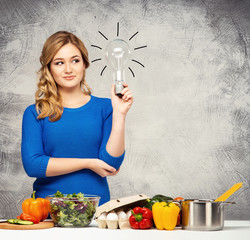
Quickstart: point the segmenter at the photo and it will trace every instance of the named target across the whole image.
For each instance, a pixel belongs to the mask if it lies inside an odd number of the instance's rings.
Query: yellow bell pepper
[[[163,202],[156,202],[152,207],[153,219],[157,229],[162,230],[164,229],[169,230],[173,230],[175,227],[177,223],[177,219],[180,211],[180,209],[177,205],[172,202],[167,202],[169,203]]]

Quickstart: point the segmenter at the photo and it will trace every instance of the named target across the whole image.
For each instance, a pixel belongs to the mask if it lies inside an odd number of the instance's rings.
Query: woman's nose
[[[72,69],[70,63],[65,63],[65,73],[71,73],[72,71]]]

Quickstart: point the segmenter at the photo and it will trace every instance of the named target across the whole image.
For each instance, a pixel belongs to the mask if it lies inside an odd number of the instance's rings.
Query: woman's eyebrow
[[[63,60],[65,59],[62,58],[57,58],[52,61]]]
[[[57,58],[52,61],[63,60],[64,60],[64,58]],[[76,56],[72,56],[71,59],[73,58],[80,57],[79,55],[74,55]]]
[[[76,56],[72,56],[71,58],[80,57],[79,55],[74,55]]]

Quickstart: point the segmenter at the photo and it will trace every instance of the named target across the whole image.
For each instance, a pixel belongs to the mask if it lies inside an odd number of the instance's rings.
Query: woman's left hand
[[[123,115],[126,115],[131,106],[133,102],[133,96],[131,91],[126,83],[123,84],[124,88],[121,93],[123,95],[122,98],[118,97],[115,93],[115,86],[116,85],[112,84],[111,95],[112,104],[113,108],[113,112],[115,112],[119,113]]]

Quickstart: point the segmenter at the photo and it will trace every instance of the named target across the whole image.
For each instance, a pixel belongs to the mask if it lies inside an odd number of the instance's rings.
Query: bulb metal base
[[[115,84],[115,94],[119,96],[123,96],[122,95],[121,93],[124,88],[123,84]]]

